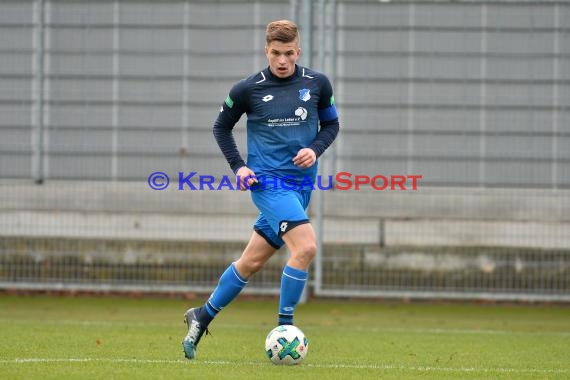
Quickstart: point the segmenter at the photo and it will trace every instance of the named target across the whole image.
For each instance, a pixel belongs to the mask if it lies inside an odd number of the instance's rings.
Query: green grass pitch
[[[186,332],[182,317],[186,308],[201,303],[179,299],[103,297],[0,296],[0,379],[288,379],[295,378],[320,379],[570,379],[570,306],[502,305],[420,303],[416,304],[315,300],[299,306],[296,315],[296,323],[309,338],[309,354],[300,366],[282,367],[271,364],[264,354],[264,337],[275,325],[277,300],[238,300],[223,311],[210,327],[212,335],[204,337],[199,347],[197,360],[184,360],[181,341]]]

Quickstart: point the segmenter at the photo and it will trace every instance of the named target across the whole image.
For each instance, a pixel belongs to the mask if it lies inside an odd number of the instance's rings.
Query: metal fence
[[[570,300],[570,1],[289,1],[107,1],[33,0],[0,2],[0,288],[174,291],[209,291],[226,265],[240,255],[256,213],[245,192],[176,190],[178,172],[221,176],[231,174],[212,137],[210,127],[231,84],[265,66],[263,50],[265,24],[273,19],[298,18],[302,34],[303,62],[327,73],[333,82],[343,128],[338,139],[321,161],[321,175],[334,177],[339,172],[365,176],[422,175],[414,191],[408,178],[406,189],[376,190],[365,184],[361,189],[316,191],[310,213],[318,230],[320,251],[312,272],[312,291],[319,296]],[[287,254],[282,249],[251,282],[248,292],[277,294],[280,274]],[[169,174],[174,183],[165,191],[152,191],[146,182],[149,175],[157,170]],[[242,119],[235,130],[238,143],[245,154],[245,127]]]

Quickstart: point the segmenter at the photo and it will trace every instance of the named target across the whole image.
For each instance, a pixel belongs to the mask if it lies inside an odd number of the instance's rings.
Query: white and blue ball
[[[265,343],[265,349],[267,357],[271,360],[272,363],[279,365],[293,365],[300,364],[306,356],[308,351],[308,340],[303,333],[298,327],[291,325],[281,325],[271,330],[267,336]]]

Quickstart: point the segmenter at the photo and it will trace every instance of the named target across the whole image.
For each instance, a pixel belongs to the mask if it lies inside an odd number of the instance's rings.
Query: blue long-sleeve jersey
[[[222,106],[214,125],[214,134],[220,148],[234,173],[246,164],[239,153],[233,137],[232,130],[243,114],[247,113],[247,145],[248,151],[247,166],[255,172],[258,177],[270,177],[285,178],[294,183],[300,183],[308,178],[314,181],[317,171],[317,164],[305,169],[294,165],[292,160],[300,149],[308,147],[314,150],[318,158],[335,139],[339,129],[339,123],[331,84],[324,74],[297,65],[294,74],[286,79],[274,76],[268,68],[245,79],[234,85]]]

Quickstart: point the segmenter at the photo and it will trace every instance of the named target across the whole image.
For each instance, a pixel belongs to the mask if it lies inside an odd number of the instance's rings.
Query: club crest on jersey
[[[303,89],[299,90],[299,99],[305,102],[306,102],[311,98],[310,93],[310,89]]]

